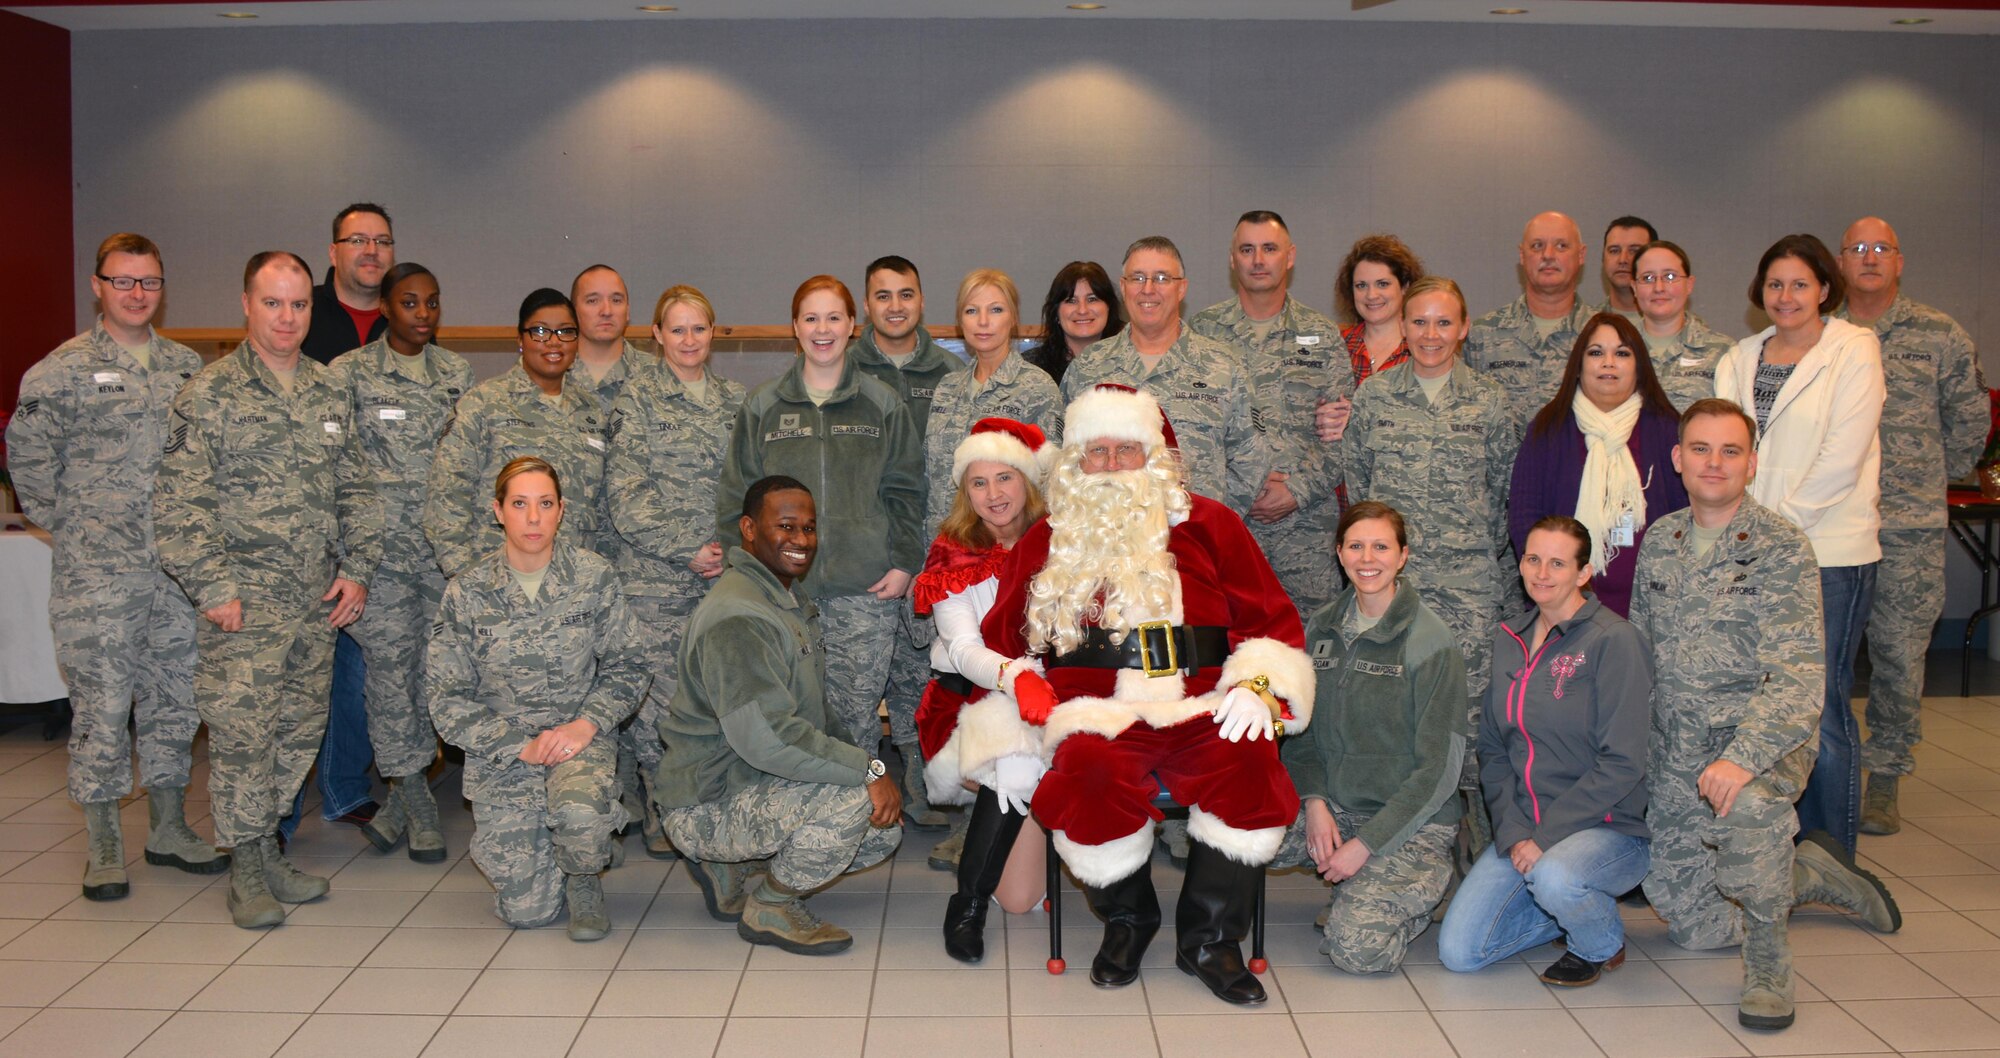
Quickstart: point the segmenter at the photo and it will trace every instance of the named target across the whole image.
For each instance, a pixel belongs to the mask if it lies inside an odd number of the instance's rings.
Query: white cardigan
[[[1757,443],[1757,469],[1749,491],[1758,502],[1779,512],[1807,533],[1820,567],[1858,566],[1878,561],[1880,447],[1878,429],[1886,392],[1879,343],[1872,331],[1829,316],[1821,339],[1797,365],[1774,401],[1767,424]],[[1754,414],[1753,386],[1763,347],[1776,331],[1775,326],[1737,343],[1716,365],[1716,393]]]

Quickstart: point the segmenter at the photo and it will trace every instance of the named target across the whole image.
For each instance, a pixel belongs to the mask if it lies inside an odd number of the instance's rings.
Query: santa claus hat
[[[1038,427],[1002,417],[988,417],[975,423],[966,439],[957,446],[953,457],[952,480],[962,483],[967,466],[976,461],[992,461],[1018,469],[1039,487],[1056,451]]]
[[[1106,383],[1097,385],[1076,398],[1065,412],[1064,435],[1071,442],[1080,444],[1100,439],[1136,441],[1144,444],[1149,451],[1163,445],[1177,448],[1177,442],[1171,426],[1155,398],[1149,392],[1118,384]]]

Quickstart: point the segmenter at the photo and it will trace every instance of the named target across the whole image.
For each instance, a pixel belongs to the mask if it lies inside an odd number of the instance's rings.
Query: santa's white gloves
[[[1255,742],[1258,738],[1274,739],[1274,727],[1270,709],[1259,695],[1242,687],[1236,687],[1228,691],[1221,706],[1213,711],[1212,720],[1220,726],[1218,735],[1227,741],[1236,742],[1246,738]]]
[[[1039,757],[1022,754],[1012,754],[998,758],[995,762],[995,780],[993,788],[1004,816],[1011,809],[1026,817],[1029,813],[1029,803],[1045,769]]]

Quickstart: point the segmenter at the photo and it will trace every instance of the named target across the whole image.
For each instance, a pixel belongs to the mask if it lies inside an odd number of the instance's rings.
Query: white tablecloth
[[[0,530],[0,703],[36,703],[65,698],[68,693],[58,671],[48,609],[52,553],[45,531]]]

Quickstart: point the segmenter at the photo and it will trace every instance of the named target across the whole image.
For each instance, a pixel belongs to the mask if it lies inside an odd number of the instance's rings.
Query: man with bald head
[[[1862,810],[1862,833],[1893,834],[1900,829],[1896,781],[1914,770],[1912,748],[1920,737],[1920,712],[1925,654],[1944,600],[1946,482],[1970,471],[1982,450],[1989,428],[1987,389],[1976,351],[1968,334],[1946,314],[1905,297],[1899,289],[1904,260],[1894,228],[1878,217],[1863,217],[1846,228],[1839,245],[1839,266],[1847,287],[1847,301],[1836,314],[1875,331],[1880,342],[1887,395],[1881,421],[1880,568],[1867,637],[1872,670],[1866,714],[1869,736],[1862,749],[1862,767],[1870,773]]]
[[[1564,213],[1544,212],[1531,219],[1524,230],[1518,252],[1525,283],[1523,297],[1474,321],[1462,352],[1467,364],[1494,379],[1507,392],[1516,421],[1524,424],[1555,395],[1572,345],[1593,310],[1577,297],[1587,251],[1575,222]]]
[[[202,369],[175,397],[154,494],[153,519],[161,563],[198,611],[195,707],[210,731],[210,788],[216,841],[234,848],[227,904],[238,927],[259,929],[284,922],[280,901],[304,903],[328,892],[327,879],[302,873],[284,858],[275,836],[324,736],[335,633],[360,617],[382,548],[383,509],[353,429],[351,404],[301,348],[312,312],[311,278],[303,261],[293,254],[270,250],[251,257],[244,278],[245,341],[232,353]]]

